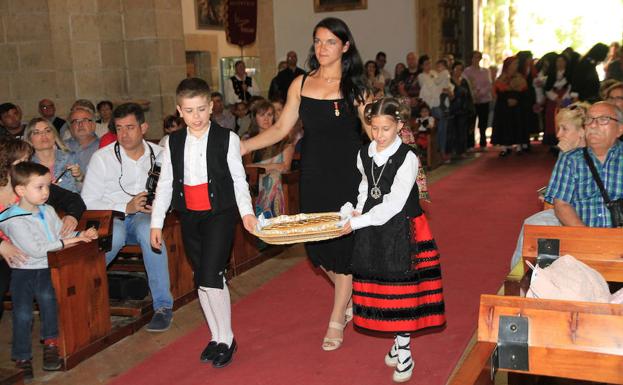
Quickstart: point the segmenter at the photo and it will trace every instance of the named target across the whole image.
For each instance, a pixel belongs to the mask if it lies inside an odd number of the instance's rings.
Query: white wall
[[[314,26],[325,17],[338,17],[347,23],[352,33],[363,61],[373,59],[378,51],[384,51],[387,55],[387,64],[385,68],[392,74],[396,63],[405,61],[406,54],[410,51],[416,51],[416,35],[415,12],[416,0],[368,0],[368,6],[366,10],[358,10],[339,12],[329,12],[315,13],[313,7],[314,0],[273,0],[276,62],[284,60],[287,52],[293,50],[297,53],[300,67],[304,67],[312,41],[312,34]]]

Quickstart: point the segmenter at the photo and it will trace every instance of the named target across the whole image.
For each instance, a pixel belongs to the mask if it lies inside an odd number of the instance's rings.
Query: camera
[[[155,194],[161,170],[161,164],[156,161],[148,173],[148,176],[145,187],[147,192],[147,197],[146,204],[151,206],[155,197]]]

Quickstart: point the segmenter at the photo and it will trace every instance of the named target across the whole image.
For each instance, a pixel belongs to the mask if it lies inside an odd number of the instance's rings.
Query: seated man
[[[143,138],[148,128],[142,108],[134,103],[126,103],[115,108],[112,118],[117,132],[117,141],[97,151],[91,158],[82,191],[82,196],[88,209],[121,211],[125,214],[125,219],[115,219],[113,226],[113,242],[111,250],[106,254],[106,264],[110,264],[121,248],[127,244],[136,244],[140,245],[153,301],[154,315],[147,328],[148,331],[164,331],[169,329],[172,319],[173,300],[170,291],[167,251],[164,246],[161,251],[154,251],[150,244],[151,205],[147,203],[147,193],[144,191],[148,173],[155,163],[157,157],[162,150],[161,146],[149,144]]]
[[[89,162],[92,156],[99,147],[99,139],[95,133],[96,126],[93,111],[82,107],[77,107],[72,110],[69,120],[69,129],[71,133],[71,137],[64,142],[68,148],[76,154],[80,168],[83,172],[87,171]]]
[[[0,135],[7,135],[12,136],[18,139],[22,138],[26,125],[21,123],[22,115],[21,109],[17,106],[11,103],[4,103],[0,105]]]
[[[584,150],[580,148],[561,155],[556,164],[545,195],[545,200],[554,204],[554,213],[563,226],[612,227],[611,215],[605,203],[599,188],[592,175],[584,156]],[[598,173],[611,200],[623,199],[623,144],[618,139],[623,133],[623,111],[613,104],[606,102],[598,102],[590,107],[585,121],[586,139],[586,147]]]
[[[61,129],[66,123],[65,120],[57,116],[56,115],[56,110],[55,105],[53,101],[49,99],[43,99],[39,101],[38,108],[40,115],[44,118],[50,121],[54,126],[59,133]]]

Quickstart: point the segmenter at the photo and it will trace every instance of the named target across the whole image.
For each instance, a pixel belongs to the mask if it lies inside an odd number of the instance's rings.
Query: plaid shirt
[[[553,203],[556,198],[572,205],[582,221],[589,227],[611,227],[611,221],[610,214],[605,204],[601,193],[584,158],[582,147],[561,155],[558,160],[553,171],[545,196],[547,202]],[[610,199],[615,200],[623,198],[623,142],[618,141],[609,149],[604,165],[597,159],[589,147],[588,151],[603,182]]]

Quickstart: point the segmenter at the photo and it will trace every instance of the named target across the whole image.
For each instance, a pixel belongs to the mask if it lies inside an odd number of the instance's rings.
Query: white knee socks
[[[228,288],[224,280],[223,289],[219,289],[203,287],[199,287],[199,294],[200,302],[210,329],[212,334],[212,340],[229,345],[231,345],[234,336],[231,325],[231,302]]]

